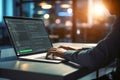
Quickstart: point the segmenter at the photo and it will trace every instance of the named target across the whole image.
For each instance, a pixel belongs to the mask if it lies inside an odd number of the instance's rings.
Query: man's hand
[[[68,50],[78,50],[82,49],[82,47],[80,48],[75,48],[68,46],[61,46],[58,48],[62,48]]]
[[[75,50],[77,49],[67,46],[61,46],[58,48],[62,48],[68,50]]]
[[[79,50],[68,46],[61,46],[57,48],[51,48],[48,52],[46,56],[46,58],[47,60],[49,56],[53,56],[50,58],[54,59],[54,55],[55,56],[59,57],[64,58],[64,53],[68,50]],[[82,49],[82,48],[81,47],[81,49]]]
[[[54,60],[54,56],[55,56],[59,57],[64,58],[64,52],[68,50],[61,48],[51,48],[48,52],[46,56],[47,59],[49,55],[50,56],[51,55]]]

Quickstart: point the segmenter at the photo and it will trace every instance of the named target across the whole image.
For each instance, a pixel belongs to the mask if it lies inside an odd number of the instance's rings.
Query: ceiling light
[[[72,6],[68,4],[63,4],[62,3],[61,8],[70,8]]]
[[[52,7],[53,6],[48,4],[40,7],[44,8],[42,9],[51,9]]]

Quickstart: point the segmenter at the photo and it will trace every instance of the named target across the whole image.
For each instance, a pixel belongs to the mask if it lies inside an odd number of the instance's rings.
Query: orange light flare
[[[99,24],[101,22],[106,22],[106,20],[110,15],[109,11],[107,9],[101,1],[102,0],[88,0],[88,23],[90,26],[97,22]]]
[[[108,10],[105,6],[103,6],[105,5],[100,2],[96,2],[92,5],[91,9],[92,7],[91,12],[91,14],[93,18],[92,17],[93,21],[93,24],[102,25],[100,24],[104,25],[108,23],[105,22],[109,20],[108,19],[111,15]]]
[[[104,20],[106,17],[107,15],[108,17],[109,13],[108,11],[102,3],[98,3],[94,4],[92,12],[93,16],[95,19]]]

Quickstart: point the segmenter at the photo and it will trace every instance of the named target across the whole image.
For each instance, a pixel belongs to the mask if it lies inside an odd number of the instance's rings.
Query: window
[[[5,12],[6,16],[13,16],[13,0],[6,0],[5,2],[6,6],[5,4],[6,9],[3,10],[7,10]]]
[[[3,20],[3,16],[13,16],[13,0],[0,0],[0,22],[1,24]]]
[[[3,10],[3,0],[0,0],[0,24],[2,22]]]

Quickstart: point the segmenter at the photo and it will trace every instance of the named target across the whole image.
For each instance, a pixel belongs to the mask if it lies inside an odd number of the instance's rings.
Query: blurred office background
[[[114,16],[109,14],[108,10],[105,8],[101,2],[101,0],[0,0],[0,46],[10,45],[10,42],[6,28],[6,27],[3,20],[3,16],[17,16],[35,18],[40,18],[44,20],[45,26],[53,43],[58,42],[71,42],[92,43],[96,43],[100,40],[105,37],[107,33],[111,30],[111,26],[114,20]]]

